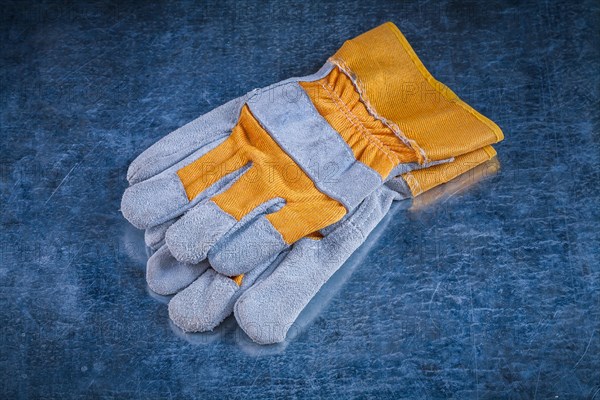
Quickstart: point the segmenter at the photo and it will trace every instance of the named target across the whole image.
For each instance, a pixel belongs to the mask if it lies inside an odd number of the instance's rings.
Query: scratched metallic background
[[[599,131],[600,11],[598,2],[464,2],[444,0],[403,3],[376,1],[238,4],[230,0],[208,5],[191,2],[87,2],[2,2],[0,10],[1,247],[0,346],[1,398],[315,398],[591,398],[600,399],[600,138]],[[401,204],[310,305],[284,345],[266,347],[252,345],[231,318],[212,334],[184,335],[169,326],[165,299],[150,296],[144,282],[145,251],[141,233],[132,228],[118,212],[127,166],[137,154],[165,134],[233,97],[288,77],[312,72],[347,39],[388,20],[399,26],[433,74],[503,128],[507,139],[497,147],[501,166],[488,166],[484,173],[440,190],[410,206]]]

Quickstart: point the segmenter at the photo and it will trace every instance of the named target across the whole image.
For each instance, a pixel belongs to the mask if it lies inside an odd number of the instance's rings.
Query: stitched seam
[[[393,162],[398,160],[398,157],[389,150],[386,145],[381,142],[375,135],[371,134],[366,126],[364,126],[358,117],[352,113],[347,104],[345,104],[341,98],[335,93],[334,88],[330,85],[328,83],[326,88],[324,83],[320,83],[323,88],[329,92],[330,97],[333,101],[342,105],[342,107],[337,107],[346,117],[351,124],[359,129],[359,133],[361,133],[361,136],[371,142],[386,154],[390,160]],[[355,121],[357,123],[353,122],[353,116]],[[394,160],[393,160],[389,157],[394,157]]]
[[[343,73],[349,77],[360,97],[362,102],[364,103],[369,113],[375,118],[379,120],[393,131],[396,136],[414,151],[422,157],[422,163],[426,163],[430,161],[424,149],[420,147],[416,141],[407,137],[397,125],[393,122],[378,114],[375,108],[370,103],[363,89],[364,85],[360,81],[359,77],[353,74],[351,69],[347,66],[343,60],[331,57],[329,61],[338,67]]]
[[[354,217],[360,221],[365,221],[369,219],[373,214],[375,212],[375,208],[364,208],[359,206],[356,210],[354,215],[350,216],[345,222],[359,233],[363,239],[368,235],[364,235],[357,225],[353,221]],[[368,213],[366,216],[364,216],[366,210]]]
[[[355,214],[355,216],[361,220],[368,220],[372,216],[375,211],[375,209],[369,209],[369,214],[367,214],[363,219],[363,213],[361,209],[359,207],[358,212],[361,214]],[[358,232],[362,239],[365,239],[367,235],[364,234],[359,228],[352,220],[350,217],[346,222],[356,231]]]
[[[345,104],[339,96],[333,91],[333,87],[331,85],[327,84],[332,98],[334,96],[340,101],[336,101],[341,104],[345,111],[340,107],[337,108],[344,113],[350,123],[358,128],[361,135],[363,137],[373,144],[386,154],[386,155],[392,162],[399,163],[398,156],[395,154],[383,143],[373,134],[369,130],[360,120],[357,116],[352,113],[347,104]],[[356,123],[352,122],[353,117],[356,121]],[[324,84],[321,84],[327,91],[328,89],[324,87]],[[331,98],[335,101],[337,100]]]
[[[419,182],[414,176],[411,172],[406,172],[402,177],[407,183],[408,184],[408,180],[409,181],[415,185],[415,187],[416,193],[413,193],[413,197],[423,193],[423,190]],[[409,189],[412,193],[412,190],[410,184],[408,185]]]
[[[331,85],[320,82],[318,83],[328,92],[330,97],[333,101],[336,108],[344,114],[349,122],[358,129],[358,131],[364,138],[382,151],[391,162],[395,165],[399,163],[398,156],[392,152],[376,136],[372,134],[352,112],[349,108],[335,92]]]

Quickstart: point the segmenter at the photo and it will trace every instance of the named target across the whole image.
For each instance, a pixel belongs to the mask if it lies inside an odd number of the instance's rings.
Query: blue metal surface
[[[56,3],[3,2],[0,23],[1,232],[0,361],[1,398],[395,398],[600,398],[600,143],[599,128],[600,14],[598,2],[464,2],[446,1],[409,3],[350,1],[343,4],[275,2],[258,4],[172,2]],[[118,211],[127,166],[137,154],[165,134],[231,98],[282,79],[315,71],[345,40],[388,20],[399,26],[433,74],[503,128],[507,139],[497,147],[502,171],[438,191],[410,207],[400,206],[312,302],[284,345],[264,347],[252,345],[231,318],[212,334],[185,335],[170,327],[164,300],[148,294],[144,279],[145,252],[142,234],[127,224]]]

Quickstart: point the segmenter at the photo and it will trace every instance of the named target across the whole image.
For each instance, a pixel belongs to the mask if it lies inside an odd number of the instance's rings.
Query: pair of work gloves
[[[146,244],[155,251],[147,262],[147,282],[152,290],[163,295],[174,295],[168,304],[171,321],[188,333],[212,330],[233,312],[241,328],[258,344],[281,342],[298,315],[323,285],[367,238],[395,201],[411,198],[466,172],[496,155],[491,145],[503,139],[502,131],[491,121],[474,110],[429,74],[397,27],[389,22],[344,43],[316,74],[298,78],[292,78],[232,100],[162,138],[133,161],[126,175],[130,185],[125,191],[121,208],[124,216],[136,227],[145,230]]]

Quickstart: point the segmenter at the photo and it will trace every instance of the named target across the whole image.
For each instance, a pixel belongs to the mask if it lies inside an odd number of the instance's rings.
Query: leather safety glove
[[[187,332],[202,332],[211,330],[233,312],[240,326],[253,341],[262,344],[276,343],[284,340],[288,331],[300,313],[323,285],[366,239],[369,234],[387,213],[393,201],[411,198],[469,171],[495,155],[494,148],[488,147],[458,157],[452,162],[404,174],[381,186],[364,199],[359,206],[339,222],[323,230],[321,237],[304,238],[296,242],[289,251],[282,252],[274,262],[261,265],[246,274],[232,278],[216,272],[207,262],[191,265],[177,261],[169,254],[167,246],[162,246],[149,260],[147,273],[147,280],[151,289],[162,294],[178,293],[169,301],[169,316],[176,325]]]
[[[124,194],[121,208],[125,217],[138,228],[166,227],[165,240],[171,254],[179,261],[195,264],[207,259],[216,271],[231,276],[242,274],[268,263],[300,239],[336,223],[353,211],[370,195],[392,177],[416,169],[448,161],[502,139],[502,133],[496,125],[464,103],[428,73],[398,29],[390,22],[347,42],[315,75],[284,81],[227,103],[163,138],[134,160],[128,171],[130,186]]]

